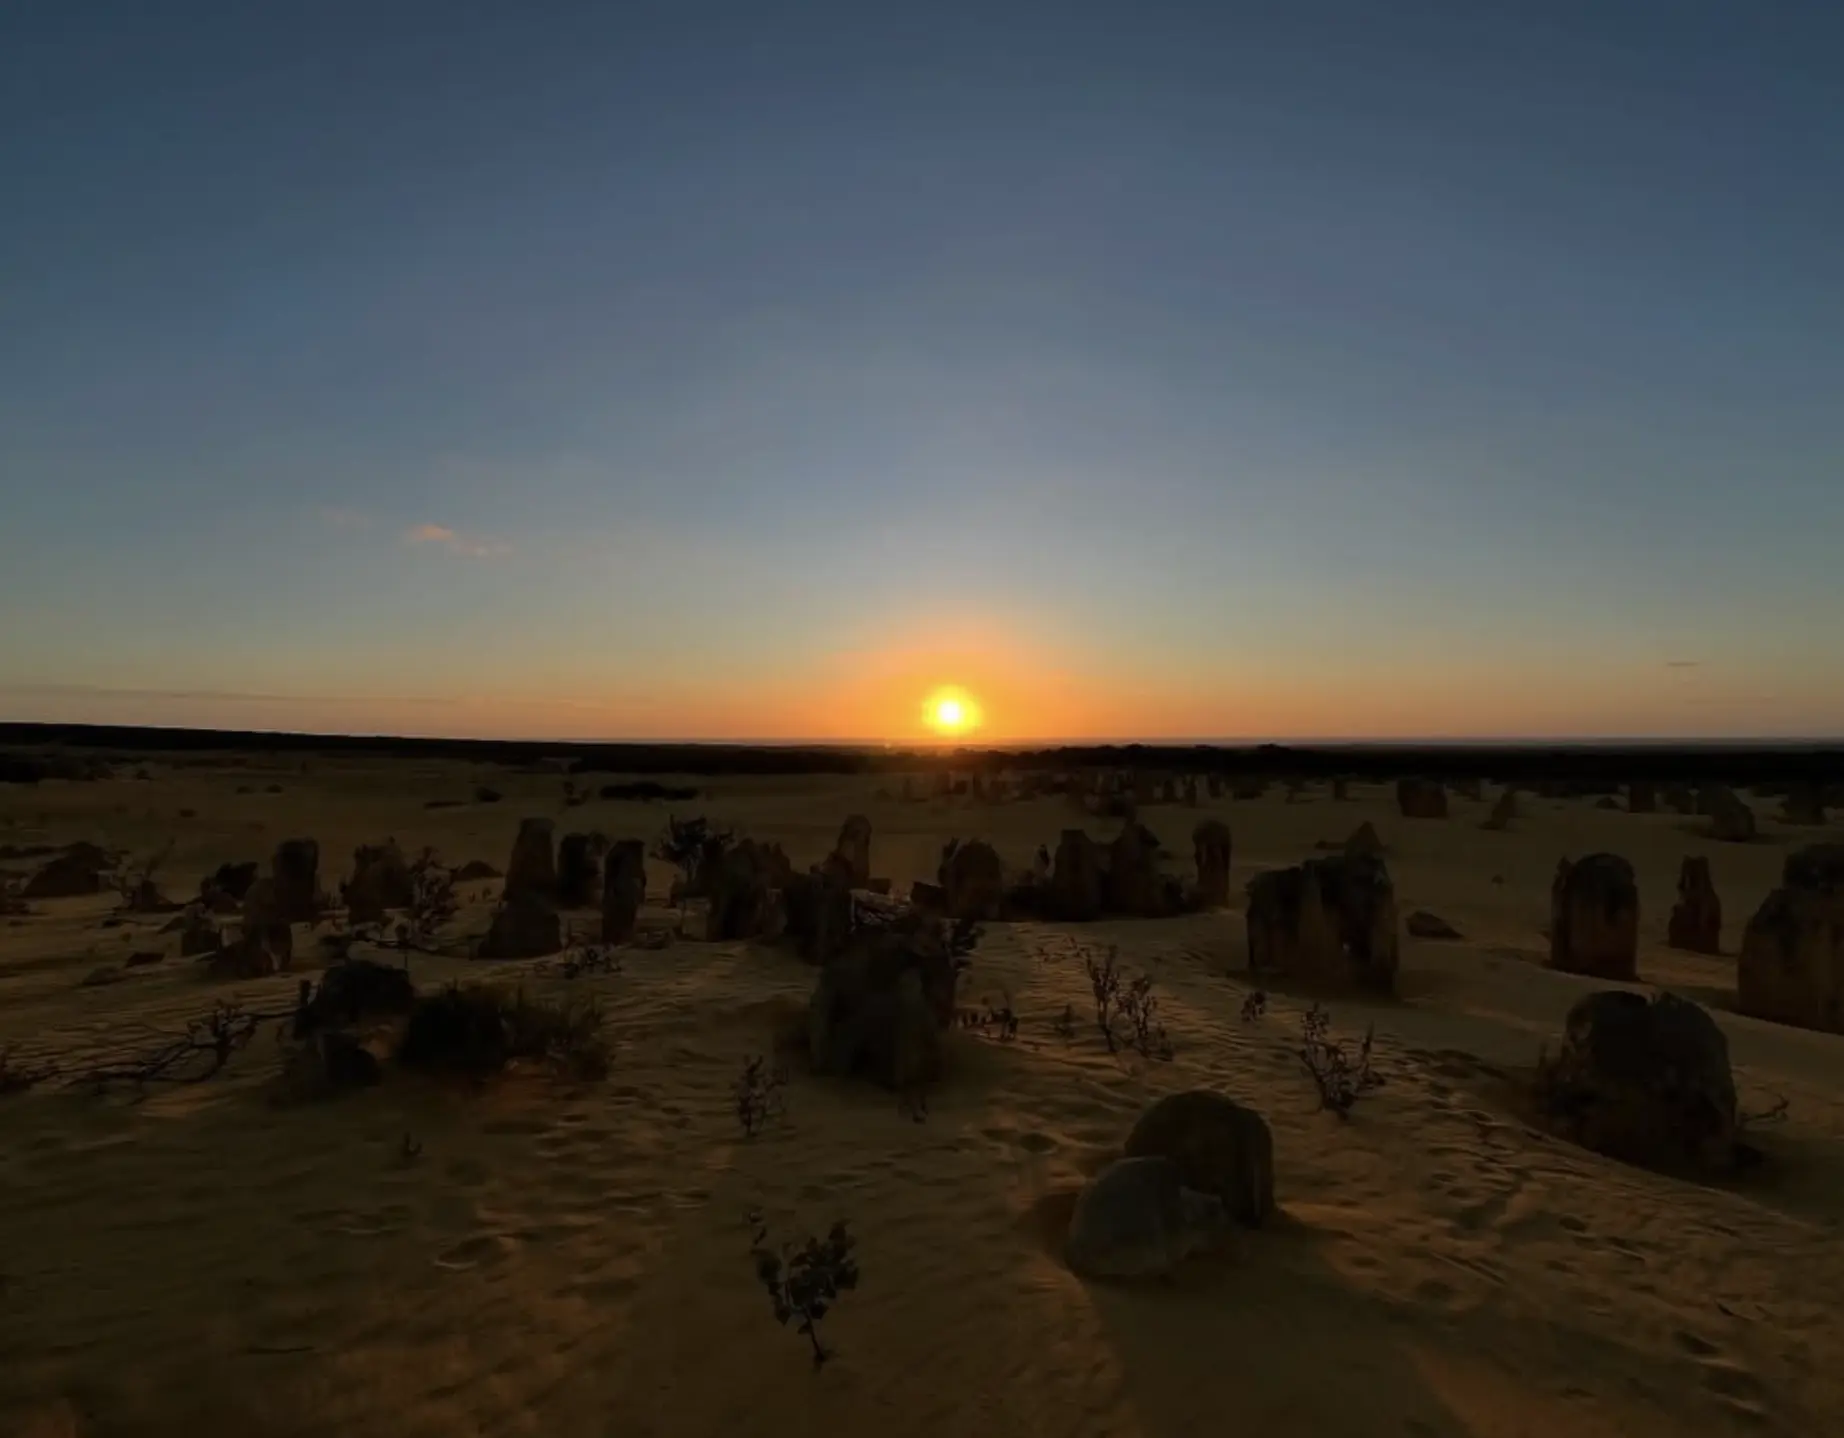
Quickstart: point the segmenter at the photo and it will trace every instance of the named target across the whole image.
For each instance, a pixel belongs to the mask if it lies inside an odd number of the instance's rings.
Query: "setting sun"
[[[931,695],[924,705],[924,717],[929,728],[942,736],[955,736],[969,733],[979,725],[979,707],[968,695],[957,689],[942,689]]]

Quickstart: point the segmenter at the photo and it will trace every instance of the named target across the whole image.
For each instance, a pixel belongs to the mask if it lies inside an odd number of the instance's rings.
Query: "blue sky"
[[[1844,8],[1815,4],[833,5],[27,4],[0,23],[0,717],[614,737],[901,737],[938,683],[978,693],[992,738],[1839,734],[1844,713]]]

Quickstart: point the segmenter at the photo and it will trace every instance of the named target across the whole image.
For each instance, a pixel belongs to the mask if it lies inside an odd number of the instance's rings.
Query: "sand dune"
[[[1379,786],[1351,802],[1211,802],[1235,835],[1233,887],[1371,819],[1383,836],[1403,909],[1430,908],[1461,930],[1461,941],[1405,940],[1401,1000],[1331,1002],[1340,1033],[1375,1025],[1383,1086],[1346,1123],[1323,1111],[1293,1052],[1306,996],[1275,993],[1259,1022],[1240,1017],[1249,982],[1240,912],[1081,926],[991,925],[963,994],[1009,995],[1023,1022],[1017,1041],[950,1034],[947,1076],[918,1124],[880,1089],[795,1077],[785,1119],[746,1142],[730,1110],[735,1072],[809,992],[813,975],[788,953],[690,942],[628,953],[622,974],[564,979],[537,966],[415,958],[417,982],[519,971],[534,991],[593,991],[607,1003],[616,1059],[606,1082],[572,1088],[518,1075],[475,1094],[391,1073],[382,1089],[279,1111],[262,1100],[275,1050],[262,1038],[212,1081],[130,1102],[44,1087],[0,1100],[0,1432],[30,1434],[529,1435],[1016,1432],[1171,1437],[1217,1431],[1447,1435],[1813,1433],[1844,1426],[1844,1040],[1727,1013],[1734,961],[1666,950],[1665,919],[1682,854],[1708,854],[1733,935],[1774,882],[1788,843],[1814,837],[1766,821],[1761,844],[1710,844],[1685,819],[1531,799],[1510,832],[1480,830],[1488,805],[1457,801],[1450,821],[1403,822]],[[1593,983],[1542,968],[1549,882],[1558,856],[1594,848],[1630,857],[1643,891],[1641,975],[1712,1005],[1729,1038],[1746,1109],[1787,1097],[1789,1119],[1761,1137],[1770,1162],[1747,1182],[1706,1187],[1621,1166],[1528,1127],[1506,1081]],[[324,761],[151,770],[151,778],[0,791],[0,845],[94,840],[143,853],[177,840],[163,877],[178,896],[221,861],[264,856],[281,837],[314,835],[333,878],[357,844],[385,837],[503,865],[519,816],[651,838],[664,807],[600,802],[565,812],[556,778],[437,763]],[[1274,1128],[1282,1221],[1152,1287],[1087,1285],[1059,1262],[1059,1236],[1080,1183],[1114,1156],[1135,1116],[1161,1092],[1218,1087],[1265,1113]],[[286,1008],[297,976],[206,985],[149,918],[104,928],[113,897],[43,900],[32,918],[0,921],[0,1039],[21,1055],[102,1052],[183,1027],[221,995]],[[849,811],[872,817],[874,868],[899,882],[930,875],[947,836],[985,835],[1018,863],[1072,820],[1062,802],[904,804],[877,798],[872,780],[717,780],[703,810],[817,861]],[[776,1326],[750,1265],[747,1211],[790,1238],[850,1220],[864,1279],[825,1322],[837,1360],[813,1373],[799,1337]],[[1071,932],[1153,975],[1177,1057],[1169,1064],[1114,1058],[1082,1024],[1088,986],[1054,941]],[[161,946],[170,956],[104,988],[78,986],[91,969]],[[1200,813],[1156,806],[1142,817],[1176,850]],[[473,885],[456,933],[480,932],[496,885]],[[425,809],[485,781],[505,802]],[[1052,1028],[1067,1005],[1080,1021],[1069,1039]]]

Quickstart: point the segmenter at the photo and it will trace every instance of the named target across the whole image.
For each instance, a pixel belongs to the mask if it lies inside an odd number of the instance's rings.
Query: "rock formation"
[[[786,913],[777,892],[793,875],[778,847],[743,838],[730,846],[710,869],[704,884],[707,899],[706,938],[711,941],[776,940],[786,926]]]
[[[1616,855],[1594,852],[1577,861],[1560,860],[1552,885],[1549,966],[1556,970],[1613,980],[1636,981],[1639,903],[1636,880],[1631,863]]]
[[[1748,923],[1742,939],[1737,975],[1737,1007],[1740,1012],[1784,1024],[1844,1034],[1844,844],[1813,845],[1786,858],[1780,887],[1770,893]]]
[[[982,839],[962,843],[956,839],[945,847],[937,878],[946,895],[948,915],[955,919],[991,920],[999,916],[1005,888],[1003,866],[997,851]]]
[[[1129,823],[1109,846],[1105,888],[1107,909],[1112,913],[1135,917],[1156,917],[1171,912],[1166,883],[1158,868],[1159,846],[1158,839],[1140,824]]]
[[[1424,910],[1417,910],[1409,914],[1404,921],[1405,931],[1412,937],[1431,940],[1458,940],[1464,936],[1440,916]]]
[[[616,840],[610,847],[603,865],[603,882],[601,900],[601,942],[605,944],[626,944],[633,939],[646,892],[645,845],[640,839]]]
[[[1322,981],[1347,982],[1372,992],[1393,992],[1399,957],[1394,889],[1382,859],[1371,856],[1343,854],[1259,874],[1249,884],[1246,916],[1250,970],[1255,973],[1275,973]]]
[[[845,948],[823,966],[808,1009],[808,1053],[814,1072],[824,1075],[862,1074],[908,1095],[940,1077],[941,1036],[954,1018],[959,967],[946,922],[910,910],[882,927],[856,931]]]
[[[1216,1197],[1236,1222],[1255,1228],[1265,1222],[1274,1210],[1274,1170],[1272,1134],[1262,1115],[1215,1091],[1191,1090],[1166,1095],[1152,1104],[1134,1125],[1123,1150],[1127,1157],[1162,1157],[1176,1164],[1183,1187]]]
[[[1569,1011],[1562,1048],[1541,1063],[1535,1091],[1539,1107],[1583,1146],[1623,1161],[1667,1171],[1686,1168],[1720,1172],[1732,1166],[1735,1158],[1737,1103],[1726,1040],[1720,1028],[1700,1006],[1666,992],[1652,999],[1626,991],[1602,991],[1583,996]]]
[[[1049,886],[1050,909],[1053,917],[1067,921],[1085,922],[1101,917],[1105,899],[1105,867],[1102,849],[1083,829],[1064,829],[1056,849]]]
[[[319,846],[314,839],[292,839],[281,842],[275,850],[271,864],[274,909],[282,922],[315,922],[325,905],[318,877]]]
[[[1708,859],[1689,855],[1682,860],[1677,885],[1678,897],[1668,920],[1668,942],[1671,947],[1687,951],[1714,955],[1719,954],[1722,913],[1720,900],[1714,888]]]
[[[601,834],[572,832],[563,835],[556,849],[555,900],[560,908],[579,909],[590,907],[598,901],[601,889],[601,859],[607,843]]]
[[[408,909],[415,902],[414,883],[409,865],[394,840],[381,845],[362,845],[355,851],[352,877],[343,886],[349,922],[356,926],[384,922],[389,909]]]
[[[74,897],[101,893],[108,887],[109,856],[97,846],[77,842],[46,862],[24,885],[20,896],[25,900]]]
[[[1699,810],[1711,820],[1710,834],[1719,841],[1744,843],[1753,841],[1757,835],[1754,813],[1732,790],[1723,786],[1713,786],[1701,792],[1698,801]]]
[[[1505,831],[1517,816],[1516,791],[1508,786],[1500,794],[1488,816],[1482,823],[1481,827],[1488,830],[1497,831]]]
[[[1414,819],[1445,819],[1448,815],[1446,791],[1440,783],[1416,778],[1402,778],[1397,781],[1396,790],[1398,808],[1403,817]]]
[[[864,888],[869,885],[871,874],[870,854],[872,829],[869,819],[861,814],[854,814],[845,819],[837,839],[832,857],[839,868],[848,888]]]
[[[549,897],[535,889],[523,888],[504,897],[493,913],[488,932],[478,948],[477,957],[490,960],[506,960],[536,958],[560,952],[564,946],[561,920]]]
[[[1209,819],[1197,825],[1193,833],[1194,856],[1197,872],[1196,901],[1206,908],[1224,908],[1229,904],[1232,839],[1228,827],[1221,820]]]
[[[522,820],[512,848],[503,884],[502,897],[508,900],[532,894],[548,903],[554,902],[557,894],[557,872],[554,841],[554,823],[549,817],[530,817]]]

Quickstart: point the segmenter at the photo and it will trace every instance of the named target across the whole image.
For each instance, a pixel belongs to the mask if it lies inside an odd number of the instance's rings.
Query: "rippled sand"
[[[1686,820],[1529,799],[1511,833],[1481,832],[1486,805],[1458,802],[1448,822],[1398,820],[1380,787],[1347,804],[1266,800],[1148,809],[1142,817],[1176,851],[1203,812],[1224,817],[1235,835],[1235,884],[1370,819],[1384,835],[1403,910],[1430,908],[1461,929],[1461,942],[1404,941],[1403,999],[1390,1006],[1333,1001],[1335,1030],[1354,1036],[1373,1021],[1385,1084],[1345,1124],[1321,1111],[1292,1051],[1305,997],[1274,994],[1264,1020],[1243,1021],[1245,936],[1239,912],[1072,930],[1154,976],[1176,1061],[1123,1064],[1081,1026],[1088,986],[1049,926],[991,926],[968,981],[967,1000],[1009,993],[1024,1022],[1015,1043],[958,1032],[924,1124],[878,1090],[796,1078],[784,1122],[745,1142],[730,1109],[735,1072],[810,988],[810,972],[787,954],[690,942],[629,955],[622,975],[527,981],[600,994],[617,1047],[610,1080],[574,1091],[525,1075],[472,1095],[405,1077],[330,1105],[276,1110],[262,1096],[277,1053],[264,1036],[214,1081],[129,1103],[46,1089],[0,1101],[0,1433],[339,1435],[998,1434],[1626,1435],[1844,1431],[1844,1041],[1727,1014],[1733,961],[1674,954],[1662,942],[1679,857],[1708,853],[1733,939],[1803,832],[1764,823],[1765,843],[1737,848],[1695,838]],[[1641,973],[1719,1008],[1748,1109],[1790,1100],[1761,1175],[1728,1188],[1698,1187],[1619,1166],[1532,1131],[1519,1120],[1507,1082],[1590,983],[1541,968],[1549,879],[1559,855],[1605,848],[1632,859],[1643,887]],[[601,801],[565,811],[557,778],[439,764],[287,759],[257,767],[151,768],[152,779],[0,790],[0,845],[89,839],[146,853],[177,837],[164,880],[181,897],[219,861],[263,857],[286,836],[317,837],[330,883],[358,843],[386,836],[503,866],[519,816],[651,838],[666,809]],[[1152,1096],[1193,1085],[1218,1087],[1264,1111],[1275,1128],[1282,1222],[1160,1288],[1087,1287],[1058,1263],[1057,1238],[1077,1185],[1109,1157]],[[42,901],[37,917],[0,923],[0,1038],[23,1056],[133,1049],[235,993],[253,1006],[286,1007],[297,979],[205,985],[151,919],[104,928],[112,898]],[[874,869],[902,883],[929,875],[944,838],[983,834],[1019,865],[1072,819],[1058,799],[987,808],[878,799],[875,780],[717,780],[703,810],[817,860],[849,811],[872,817]],[[744,1215],[756,1207],[788,1238],[850,1220],[864,1276],[824,1325],[838,1358],[817,1376],[755,1282]],[[97,966],[161,946],[170,956],[107,988],[78,985]],[[417,958],[418,982],[524,967]],[[483,930],[495,884],[473,885],[455,936]],[[465,797],[479,781],[505,790],[505,803],[426,810],[425,799]],[[1054,1031],[1066,1005],[1079,1019],[1073,1039]]]

